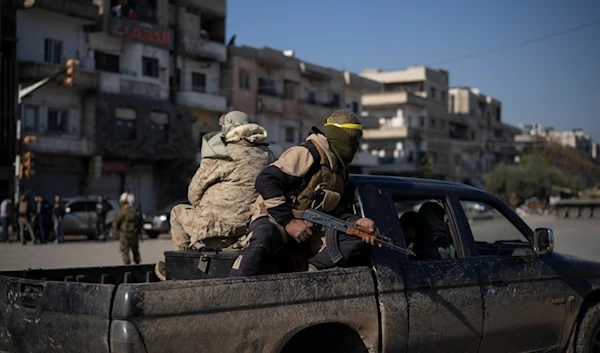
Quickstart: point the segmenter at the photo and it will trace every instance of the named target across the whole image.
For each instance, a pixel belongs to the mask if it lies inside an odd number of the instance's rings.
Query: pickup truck
[[[102,352],[125,353],[200,352],[461,352],[559,352],[596,353],[600,346],[600,263],[554,253],[552,230],[543,228],[532,230],[503,202],[479,189],[451,182],[421,179],[353,175],[350,180],[356,187],[354,211],[375,221],[380,232],[404,248],[408,225],[400,222],[406,212],[415,212],[414,205],[442,208],[445,235],[415,234],[413,251],[419,256],[414,257],[383,247],[373,246],[362,263],[353,267],[311,272],[294,272],[252,277],[157,281],[151,265],[18,271],[0,273],[0,352]],[[468,220],[465,209],[484,209],[492,216]],[[445,236],[446,245],[437,242]],[[429,218],[423,226],[434,224]]]

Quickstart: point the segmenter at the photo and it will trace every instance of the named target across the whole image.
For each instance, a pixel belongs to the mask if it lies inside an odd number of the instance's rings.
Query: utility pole
[[[19,202],[20,192],[20,182],[24,177],[29,178],[35,175],[33,159],[33,153],[26,151],[24,158],[25,163],[21,163],[21,156],[23,149],[23,145],[28,145],[36,140],[35,136],[24,136],[21,143],[21,123],[22,101],[25,97],[52,81],[65,74],[64,84],[70,87],[73,85],[74,67],[80,64],[79,60],[68,59],[64,68],[50,77],[45,78],[31,85],[24,88],[19,84],[18,89],[16,135],[16,150],[14,166],[15,168],[14,182],[15,188],[15,202]]]

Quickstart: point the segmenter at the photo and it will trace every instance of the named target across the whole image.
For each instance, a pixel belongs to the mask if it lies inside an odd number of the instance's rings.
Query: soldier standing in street
[[[106,242],[106,218],[108,211],[108,205],[103,196],[98,196],[98,200],[96,206],[96,240],[100,240],[100,236],[102,236],[102,240]]]
[[[125,265],[129,265],[131,262],[129,252],[132,251],[135,264],[139,264],[141,260],[139,252],[139,237],[141,233],[139,217],[139,214],[133,206],[130,206],[127,200],[121,200],[122,209],[116,215],[114,227],[119,233],[120,251],[123,257],[123,261]]]

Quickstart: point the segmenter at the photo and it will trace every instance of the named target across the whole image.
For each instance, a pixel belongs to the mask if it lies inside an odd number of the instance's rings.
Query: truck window
[[[436,260],[454,258],[458,257],[450,229],[450,218],[446,213],[443,199],[413,198],[407,198],[400,195],[393,196],[394,203],[402,229],[407,247],[412,243],[413,251],[418,255],[415,257],[409,257],[409,260]]]
[[[466,200],[461,200],[460,203],[468,221],[478,252],[478,256],[521,256],[531,254],[531,247],[528,238],[499,211],[494,207],[486,203]]]
[[[70,214],[71,213],[87,212],[86,211],[86,206],[85,202],[81,201],[83,202],[74,202],[68,206]]]

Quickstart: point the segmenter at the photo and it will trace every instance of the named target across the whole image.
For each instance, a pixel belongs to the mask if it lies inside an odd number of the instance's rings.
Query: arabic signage
[[[148,23],[135,20],[131,20],[120,18],[112,18],[110,25],[110,34],[121,37],[142,42],[146,44],[155,46],[170,50],[173,48],[173,39],[172,30]]]

